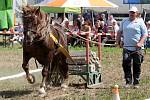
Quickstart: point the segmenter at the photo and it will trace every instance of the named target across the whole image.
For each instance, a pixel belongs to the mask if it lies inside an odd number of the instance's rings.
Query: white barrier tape
[[[24,72],[14,75],[2,77],[0,77],[0,81],[10,79],[21,77],[27,74],[24,73],[26,72]],[[42,71],[42,69],[38,69],[34,70],[30,70],[30,73],[33,73]]]
[[[109,33],[99,33],[97,34],[104,35],[110,35],[111,36],[113,34]]]

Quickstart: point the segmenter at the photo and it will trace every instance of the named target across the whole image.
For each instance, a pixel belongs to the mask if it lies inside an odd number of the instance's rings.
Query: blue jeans
[[[123,61],[122,65],[123,67],[124,75],[126,82],[126,84],[131,84],[133,83],[134,85],[139,84],[140,77],[141,71],[141,63],[142,63],[144,58],[143,54],[143,50],[132,51],[126,50],[128,49],[123,49]],[[133,65],[133,70],[132,68]],[[132,62],[133,60],[133,64]],[[132,78],[133,76],[133,80]]]

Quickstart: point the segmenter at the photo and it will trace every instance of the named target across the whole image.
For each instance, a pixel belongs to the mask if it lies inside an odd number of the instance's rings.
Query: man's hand
[[[123,41],[120,41],[120,43],[119,47],[122,48],[123,48]]]
[[[142,36],[138,43],[136,45],[137,48],[142,48],[140,47],[144,46],[145,40],[146,39],[148,35],[146,34],[143,36]]]
[[[117,46],[115,47],[118,47],[123,48],[123,42],[121,41],[115,45]]]
[[[143,43],[138,42],[136,45],[137,48],[141,48],[143,45]]]

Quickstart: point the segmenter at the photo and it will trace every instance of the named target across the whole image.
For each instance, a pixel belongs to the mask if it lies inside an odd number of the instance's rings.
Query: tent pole
[[[81,7],[81,17],[83,14],[83,7]]]
[[[94,12],[92,9],[92,23],[94,28],[95,28],[94,21],[94,14],[93,16]]]
[[[147,12],[143,9],[144,13],[144,23],[145,21]]]

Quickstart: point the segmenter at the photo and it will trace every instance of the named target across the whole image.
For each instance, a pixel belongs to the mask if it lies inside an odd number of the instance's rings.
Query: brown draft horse
[[[25,6],[27,7],[23,7],[23,17],[24,33],[23,52],[23,62],[22,66],[25,72],[26,72],[26,76],[29,83],[34,83],[34,76],[29,73],[29,68],[28,63],[29,61],[32,57],[36,59],[39,63],[43,65],[42,73],[43,79],[42,77],[41,87],[39,91],[41,94],[45,94],[46,81],[48,80],[48,77],[52,70],[57,66],[59,66],[60,71],[63,77],[64,81],[68,79],[68,66],[66,62],[66,56],[61,52],[60,52],[57,50],[59,46],[54,41],[50,36],[50,34],[54,34],[52,35],[58,40],[59,44],[60,44],[67,49],[67,43],[65,43],[64,35],[65,35],[62,30],[64,30],[60,27],[58,27],[54,25],[51,25],[50,22],[51,21],[50,16],[40,11],[40,8],[30,7],[32,6]]]

